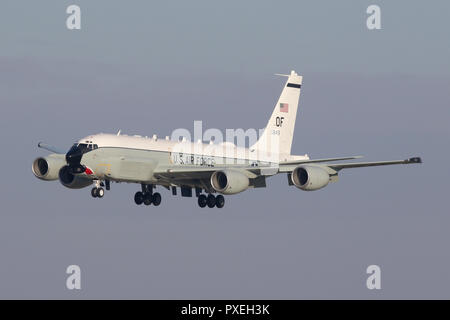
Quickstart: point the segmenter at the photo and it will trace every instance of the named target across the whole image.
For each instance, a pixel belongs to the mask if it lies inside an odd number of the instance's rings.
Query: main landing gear
[[[216,206],[217,208],[221,208],[225,205],[225,200],[223,196],[221,195],[214,196],[212,193],[207,196],[201,193],[198,197],[198,205],[202,208],[206,207],[207,205],[210,209]]]
[[[147,206],[152,204],[155,206],[159,206],[161,202],[161,197],[160,193],[156,192],[157,193],[153,193],[153,186],[151,185],[147,185],[143,184],[142,187],[142,191],[136,192],[135,197],[134,195],[134,200],[137,205],[139,205],[143,204]]]
[[[141,184],[142,190],[135,193],[134,200],[137,205],[144,205],[148,206],[152,204],[155,206],[159,206],[161,203],[161,195],[157,192],[152,192],[155,186],[150,184]],[[203,189],[199,188],[195,188],[195,195],[198,199],[198,205],[202,208],[207,206],[210,208],[218,207],[216,208],[223,208],[225,203],[224,196],[220,194],[216,196],[210,193],[206,194],[202,194]],[[193,197],[192,188],[183,186],[181,188],[181,193],[182,197]],[[177,194],[177,189],[173,185],[171,188],[173,196]],[[168,187],[169,191],[171,189]]]

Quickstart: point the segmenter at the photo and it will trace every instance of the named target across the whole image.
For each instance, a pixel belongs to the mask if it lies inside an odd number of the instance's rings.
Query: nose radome
[[[80,148],[78,146],[74,146],[67,152],[66,156],[66,160],[69,165],[74,166],[79,165],[81,161],[82,156],[82,152]]]

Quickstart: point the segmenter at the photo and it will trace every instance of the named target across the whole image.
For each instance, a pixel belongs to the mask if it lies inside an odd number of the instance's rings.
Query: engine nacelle
[[[217,171],[212,174],[211,179],[211,184],[214,189],[218,192],[224,194],[236,194],[240,192],[245,191],[249,186],[249,178],[243,173],[238,171],[230,170],[226,170],[222,171]]]
[[[72,174],[70,169],[69,166],[65,165],[60,169],[59,174],[59,180],[61,184],[68,188],[73,189],[80,189],[88,186],[92,184],[92,180],[79,176]]]
[[[328,172],[320,167],[308,166],[299,166],[294,169],[291,175],[291,179],[294,185],[298,188],[302,190],[309,191],[317,190],[327,186],[330,180],[330,176]]]
[[[52,154],[46,157],[41,157],[34,160],[32,166],[32,171],[35,176],[40,179],[49,181],[58,179],[59,172],[62,167],[66,165],[65,159],[63,155]]]

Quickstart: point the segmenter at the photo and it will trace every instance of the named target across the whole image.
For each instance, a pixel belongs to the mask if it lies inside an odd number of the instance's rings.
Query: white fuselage
[[[162,139],[155,137],[149,137],[107,134],[98,134],[88,136],[78,141],[78,143],[91,144],[98,146],[98,148],[113,148],[124,151],[129,150],[162,152],[168,154],[168,164],[207,166],[212,166],[220,164],[252,164],[256,165],[261,164],[278,164],[280,157],[278,153],[241,147],[239,147],[229,142],[218,144],[211,143],[207,144],[200,142],[193,143],[189,141],[173,141],[168,138]],[[295,156],[295,160],[309,159],[307,155],[303,156]]]

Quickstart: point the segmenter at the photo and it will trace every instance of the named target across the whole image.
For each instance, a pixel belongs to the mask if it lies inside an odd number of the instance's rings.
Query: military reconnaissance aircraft
[[[257,141],[250,148],[238,147],[231,143],[214,144],[194,143],[185,140],[175,141],[153,137],[130,136],[121,134],[99,134],[87,136],[73,145],[67,153],[58,152],[54,147],[41,143],[38,146],[54,153],[35,159],[32,165],[32,171],[37,178],[44,180],[59,180],[65,187],[75,189],[87,187],[94,184],[90,194],[96,198],[103,198],[105,190],[110,190],[111,181],[136,183],[141,184],[141,190],[134,195],[134,203],[158,206],[161,202],[161,194],[153,191],[158,186],[162,186],[176,195],[178,187],[183,197],[192,197],[194,189],[200,207],[222,208],[225,202],[224,195],[236,194],[251,188],[266,187],[266,178],[281,173],[287,174],[288,184],[306,191],[318,190],[337,180],[339,171],[343,169],[385,165],[421,163],[421,159],[417,157],[402,160],[371,162],[356,162],[334,163],[338,161],[360,158],[356,156],[324,159],[311,159],[306,155],[291,155],[291,148],[302,82],[302,77],[293,70],[289,75],[278,101],[264,131]]]

